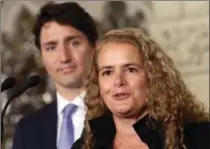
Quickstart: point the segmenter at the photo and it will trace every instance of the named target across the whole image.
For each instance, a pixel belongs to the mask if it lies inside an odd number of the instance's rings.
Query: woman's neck
[[[127,118],[115,116],[113,116],[114,122],[115,122],[116,130],[117,133],[115,134],[118,136],[124,140],[124,139],[129,138],[136,137],[137,135],[137,134],[134,129],[133,127],[133,123],[134,125],[135,123],[146,115],[147,115],[147,112],[146,112],[140,116],[132,118]]]

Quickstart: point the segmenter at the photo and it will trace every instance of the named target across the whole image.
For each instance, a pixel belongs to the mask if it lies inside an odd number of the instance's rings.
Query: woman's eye
[[[128,67],[128,71],[131,72],[137,72],[137,69],[135,68],[130,67],[129,69]]]
[[[111,71],[109,70],[102,72],[102,76],[106,76],[111,75]]]

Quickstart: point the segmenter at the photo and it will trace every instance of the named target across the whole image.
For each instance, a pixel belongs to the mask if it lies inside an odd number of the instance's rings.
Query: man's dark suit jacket
[[[20,120],[20,121],[17,125],[17,127],[14,136],[13,145],[12,149],[57,149],[56,145],[57,127],[57,100],[54,100],[52,103],[46,106],[39,111],[35,113]]]

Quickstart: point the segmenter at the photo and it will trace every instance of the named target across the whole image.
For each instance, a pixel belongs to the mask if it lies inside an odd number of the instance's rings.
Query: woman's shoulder
[[[195,134],[199,135],[197,134],[205,134],[209,136],[210,124],[210,122],[202,122],[198,123],[191,123],[187,125],[186,126],[184,130],[185,135],[190,135]]]
[[[202,122],[198,123],[192,123],[187,125],[184,130],[185,140],[186,144],[188,149],[195,149],[200,148],[205,149],[209,149],[210,145],[209,146],[210,134],[209,136],[210,132],[210,123],[208,122]]]
[[[84,143],[84,139],[83,138],[79,138],[79,139],[75,141],[71,148],[72,149],[82,149],[82,147]]]

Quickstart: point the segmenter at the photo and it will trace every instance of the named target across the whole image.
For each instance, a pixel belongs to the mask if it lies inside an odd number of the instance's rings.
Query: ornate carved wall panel
[[[207,109],[209,109],[209,16],[204,16],[197,18],[191,18],[181,19],[178,21],[165,22],[156,24],[150,24],[149,29],[151,35],[160,45],[174,60],[178,69],[182,72],[184,80],[192,92],[197,96],[198,100],[202,101]]]
[[[209,27],[208,16],[204,16],[204,17],[193,19],[188,19],[170,22],[164,23],[154,24],[150,24],[149,30],[152,37],[153,36],[156,40],[174,60],[177,66],[183,73],[183,75],[190,75],[196,73],[208,73],[209,69]]]

